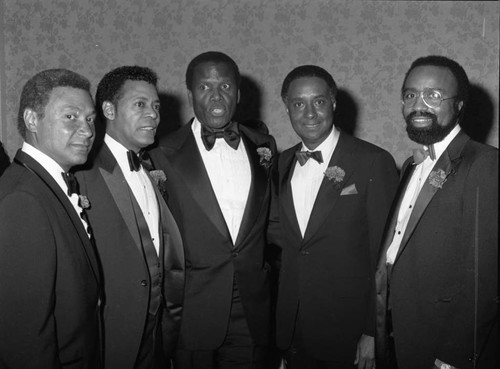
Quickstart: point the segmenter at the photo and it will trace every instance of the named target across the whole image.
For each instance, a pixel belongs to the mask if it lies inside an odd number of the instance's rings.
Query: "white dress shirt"
[[[143,166],[137,171],[131,171],[127,155],[128,149],[107,134],[106,133],[104,141],[114,156],[123,173],[128,185],[132,192],[142,212],[147,224],[157,255],[159,255],[159,207],[153,185]]]
[[[201,138],[201,124],[196,117],[192,124],[192,131],[213,189],[230,234],[234,245],[236,241],[245,209],[250,189],[251,181],[251,170],[248,156],[242,138],[236,151],[228,145],[223,138],[215,140],[214,147],[209,151],[206,150]]]
[[[50,157],[31,145],[26,142],[24,142],[21,150],[25,153],[31,157],[41,165],[50,175],[56,182],[64,193],[69,199],[72,205],[79,217],[89,237],[91,236],[88,232],[88,226],[87,222],[83,219],[82,214],[83,209],[79,203],[79,196],[74,193],[70,196],[67,195],[68,189],[67,185],[63,178],[62,174],[64,171],[60,165],[54,160]]]
[[[328,137],[314,150],[309,150],[303,142],[301,151],[321,151],[323,160],[323,163],[319,163],[315,160],[311,158],[302,166],[297,162],[295,166],[291,181],[292,194],[295,211],[302,236],[304,236],[313,207],[322,182],[324,177],[324,173],[328,167],[332,155],[337,145],[340,133],[334,126]]]
[[[400,206],[395,230],[393,240],[386,253],[386,262],[389,264],[393,264],[395,260],[401,244],[402,239],[405,233],[408,222],[421,189],[427,179],[435,164],[451,142],[460,131],[460,126],[456,125],[452,131],[440,142],[434,144],[434,148],[436,157],[434,161],[428,155],[424,161],[417,165],[408,184]],[[425,145],[424,149],[428,149]]]

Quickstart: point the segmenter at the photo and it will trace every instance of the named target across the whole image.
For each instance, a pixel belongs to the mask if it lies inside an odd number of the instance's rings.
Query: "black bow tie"
[[[141,167],[141,161],[139,157],[134,151],[130,150],[127,152],[128,163],[129,162],[130,171],[139,171]]]
[[[224,130],[216,131],[212,131],[206,128],[206,126],[202,125],[201,134],[202,141],[207,151],[210,151],[213,147],[217,138],[224,138],[228,145],[231,146],[235,150],[237,150],[240,140],[240,136],[238,126],[236,122],[231,122]]]
[[[76,178],[73,173],[67,172],[62,172],[61,174],[68,188],[67,192],[68,196],[70,196],[74,193],[79,194],[79,187],[78,182]]]
[[[308,151],[297,151],[296,154],[297,159],[300,165],[302,166],[311,158],[315,160],[319,163],[323,163],[323,160],[321,151],[312,151],[314,152]]]

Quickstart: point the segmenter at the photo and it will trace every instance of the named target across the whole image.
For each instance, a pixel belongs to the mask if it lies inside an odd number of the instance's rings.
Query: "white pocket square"
[[[349,195],[359,194],[356,188],[355,184],[352,184],[342,189],[340,196]]]

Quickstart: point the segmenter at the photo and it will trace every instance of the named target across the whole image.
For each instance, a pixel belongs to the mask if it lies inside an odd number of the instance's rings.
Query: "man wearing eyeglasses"
[[[424,146],[404,163],[400,185],[387,222],[376,274],[377,296],[377,367],[406,369],[437,368],[495,368],[498,364],[498,204],[498,149],[473,141],[461,130],[460,125],[467,103],[469,91],[468,77],[462,67],[454,61],[442,56],[428,56],[415,60],[405,77],[402,89],[402,113],[407,125],[408,138]]]

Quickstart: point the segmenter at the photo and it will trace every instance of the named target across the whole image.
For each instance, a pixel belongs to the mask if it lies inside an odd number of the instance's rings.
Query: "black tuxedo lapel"
[[[280,187],[279,192],[280,202],[284,209],[283,213],[287,217],[289,222],[292,226],[292,229],[295,234],[297,239],[302,240],[300,229],[294,206],[293,197],[291,186],[291,181],[297,160],[295,154],[295,152],[301,147],[301,143],[286,152],[282,154],[279,170],[280,174]]]
[[[99,162],[99,171],[111,194],[115,203],[121,214],[122,218],[126,225],[141,255],[143,252],[142,245],[133,204],[134,198],[119,165],[106,144],[105,143],[102,147],[98,157]]]
[[[236,241],[234,246],[237,247],[242,242],[256,223],[257,218],[264,203],[264,199],[267,189],[267,169],[260,165],[260,158],[257,151],[258,146],[245,135],[244,132],[240,128],[241,138],[244,143],[249,161],[251,173],[251,183],[245,209]]]
[[[214,224],[215,228],[226,238],[231,239],[231,237],[218,203],[200,153],[191,129],[192,122],[181,128],[182,132],[178,137],[181,141],[178,144],[181,145],[172,152],[165,152],[176,171],[182,179],[187,189],[210,221]]]
[[[325,177],[324,177],[318,192],[310,217],[304,237],[304,243],[308,241],[319,229],[327,218],[329,214],[334,208],[342,189],[349,180],[355,169],[353,165],[354,161],[350,142],[348,137],[344,134],[340,133],[339,140],[330,160],[328,167],[337,166],[345,171],[345,175],[341,183],[337,184]]]
[[[430,184],[429,178],[426,178],[425,182],[418,196],[403,237],[395,262],[404,250],[410,238],[419,222],[425,210],[435,194],[440,190],[439,187]],[[444,170],[446,180],[449,175],[456,172],[456,168],[459,164],[461,159],[460,154],[469,138],[467,135],[461,132],[449,145],[435,164],[432,171]],[[445,182],[443,185],[446,186]]]
[[[92,242],[89,238],[87,233],[76,211],[67,196],[49,173],[35,160],[30,156],[20,150],[16,153],[15,161],[16,161],[30,171],[39,177],[51,190],[65,210],[73,225],[81,241],[90,266],[97,281],[101,280],[97,261],[93,247]]]
[[[382,245],[379,255],[379,267],[385,266],[386,261],[386,257],[387,251],[392,242],[400,208],[402,200],[404,195],[410,179],[416,167],[413,162],[409,162],[404,168],[399,185],[389,212],[388,218],[388,223],[386,224],[381,245]]]

